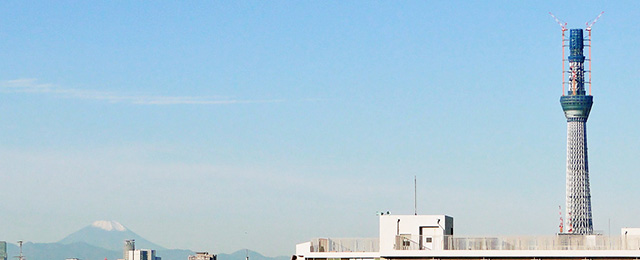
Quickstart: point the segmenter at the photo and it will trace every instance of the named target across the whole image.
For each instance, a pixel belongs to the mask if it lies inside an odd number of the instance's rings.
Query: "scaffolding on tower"
[[[566,28],[567,24],[566,22],[564,23],[561,21],[554,15],[550,12],[549,13],[561,27],[562,35],[562,45],[561,43],[562,49],[562,95],[564,95],[565,91],[565,47],[567,47],[567,45],[565,45],[565,41],[569,41],[565,37],[565,33],[568,29]]]
[[[568,29],[567,28],[567,23],[562,21],[553,14],[554,13],[548,12],[552,17],[561,27],[562,39],[562,95],[565,96],[565,84],[572,82],[570,81],[565,81],[565,74],[567,73],[571,74],[572,72],[571,67],[568,71],[566,68],[565,61],[567,61],[565,54],[565,48],[570,46],[564,43],[570,40],[566,38],[565,33]],[[593,25],[597,22],[604,12],[603,10],[596,18],[586,23],[585,31],[589,32],[588,33],[588,38],[583,40],[588,43],[583,46],[588,47],[588,58],[584,60],[588,62],[588,70],[584,70],[584,73],[588,73],[588,81],[584,82],[589,85],[589,95],[592,95],[592,87],[591,62],[592,58],[591,53],[591,33]],[[574,93],[575,96],[575,86],[570,85],[571,89]],[[576,76],[574,75],[570,75],[570,78]]]
[[[589,63],[589,67],[588,71],[589,79],[587,83],[589,84],[589,95],[592,95],[591,91],[592,87],[591,74],[591,47],[591,35],[592,27],[604,13],[604,11],[602,11],[595,19],[590,22],[586,22],[586,29],[585,29],[588,33],[588,39],[585,40],[588,41],[588,45],[586,45],[589,49],[589,56],[587,60]]]

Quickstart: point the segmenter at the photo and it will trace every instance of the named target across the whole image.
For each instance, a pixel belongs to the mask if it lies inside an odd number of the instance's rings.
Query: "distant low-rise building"
[[[0,260],[7,260],[7,245],[5,241],[0,241]]]
[[[133,250],[129,251],[128,259],[131,260],[161,260],[161,257],[157,257],[155,253],[156,253],[155,250],[147,249],[135,249],[137,250]]]
[[[161,257],[156,256],[156,254],[155,250],[147,249],[135,249],[135,240],[131,239],[132,240],[125,240],[124,245],[123,254],[124,252],[124,259],[122,260],[161,260]]]
[[[131,251],[135,250],[135,240],[133,239],[129,239],[131,240],[125,240],[124,242],[123,255],[123,259],[126,260],[130,260],[129,257],[129,251]]]
[[[196,252],[196,255],[190,255],[188,258],[188,260],[217,260],[217,255],[213,254],[209,254],[208,252]]]

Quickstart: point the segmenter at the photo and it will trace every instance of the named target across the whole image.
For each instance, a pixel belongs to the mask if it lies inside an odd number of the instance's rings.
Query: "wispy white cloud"
[[[235,99],[227,97],[215,97],[177,96],[130,95],[123,95],[118,93],[76,89],[60,87],[56,85],[47,83],[41,83],[36,79],[16,79],[14,80],[8,80],[0,82],[0,91],[7,93],[22,93],[45,94],[54,95],[58,97],[104,101],[112,103],[124,103],[146,105],[177,105],[181,104],[198,105],[222,105],[235,104],[258,103],[276,103],[285,101],[281,99],[247,100]]]

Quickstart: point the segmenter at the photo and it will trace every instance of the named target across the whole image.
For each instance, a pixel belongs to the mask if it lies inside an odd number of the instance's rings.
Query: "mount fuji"
[[[115,221],[102,221],[94,221],[92,224],[77,231],[57,242],[61,244],[69,244],[81,242],[98,247],[110,250],[118,251],[122,251],[124,240],[129,239],[135,239],[136,248],[154,249],[158,251],[167,249],[143,238],[137,234],[129,230],[121,224]]]
[[[79,230],[54,243],[42,243],[24,242],[24,255],[30,260],[51,260],[72,258],[89,259],[118,259],[123,257],[123,252],[124,240],[131,239],[135,239],[136,248],[154,249],[163,260],[183,260],[195,253],[191,250],[177,249],[167,249],[157,244],[150,242],[128,229],[123,225],[115,221],[95,221],[90,225]],[[256,252],[249,250],[240,250],[230,254],[226,254],[217,252],[219,260],[244,260],[247,253],[251,260],[289,260],[288,256],[272,257],[266,257]],[[18,248],[15,244],[7,243],[8,256],[18,256]]]

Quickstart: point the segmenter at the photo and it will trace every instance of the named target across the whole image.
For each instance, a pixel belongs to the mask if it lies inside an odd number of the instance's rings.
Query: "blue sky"
[[[1,239],[52,242],[99,219],[116,220],[150,240],[170,248],[230,252],[247,247],[271,256],[292,254],[295,244],[317,237],[377,237],[377,210],[406,215],[413,213],[413,176],[418,178],[418,211],[422,214],[450,214],[455,220],[457,235],[536,235],[557,233],[559,205],[564,205],[566,125],[559,103],[561,75],[560,28],[547,13],[551,11],[572,28],[581,28],[601,11],[606,11],[593,30],[593,94],[595,103],[587,126],[595,229],[616,234],[620,227],[639,227],[637,159],[640,149],[638,110],[640,19],[640,3],[636,1],[486,1],[311,1],[107,2],[13,2],[0,2],[0,130],[0,199]]]

